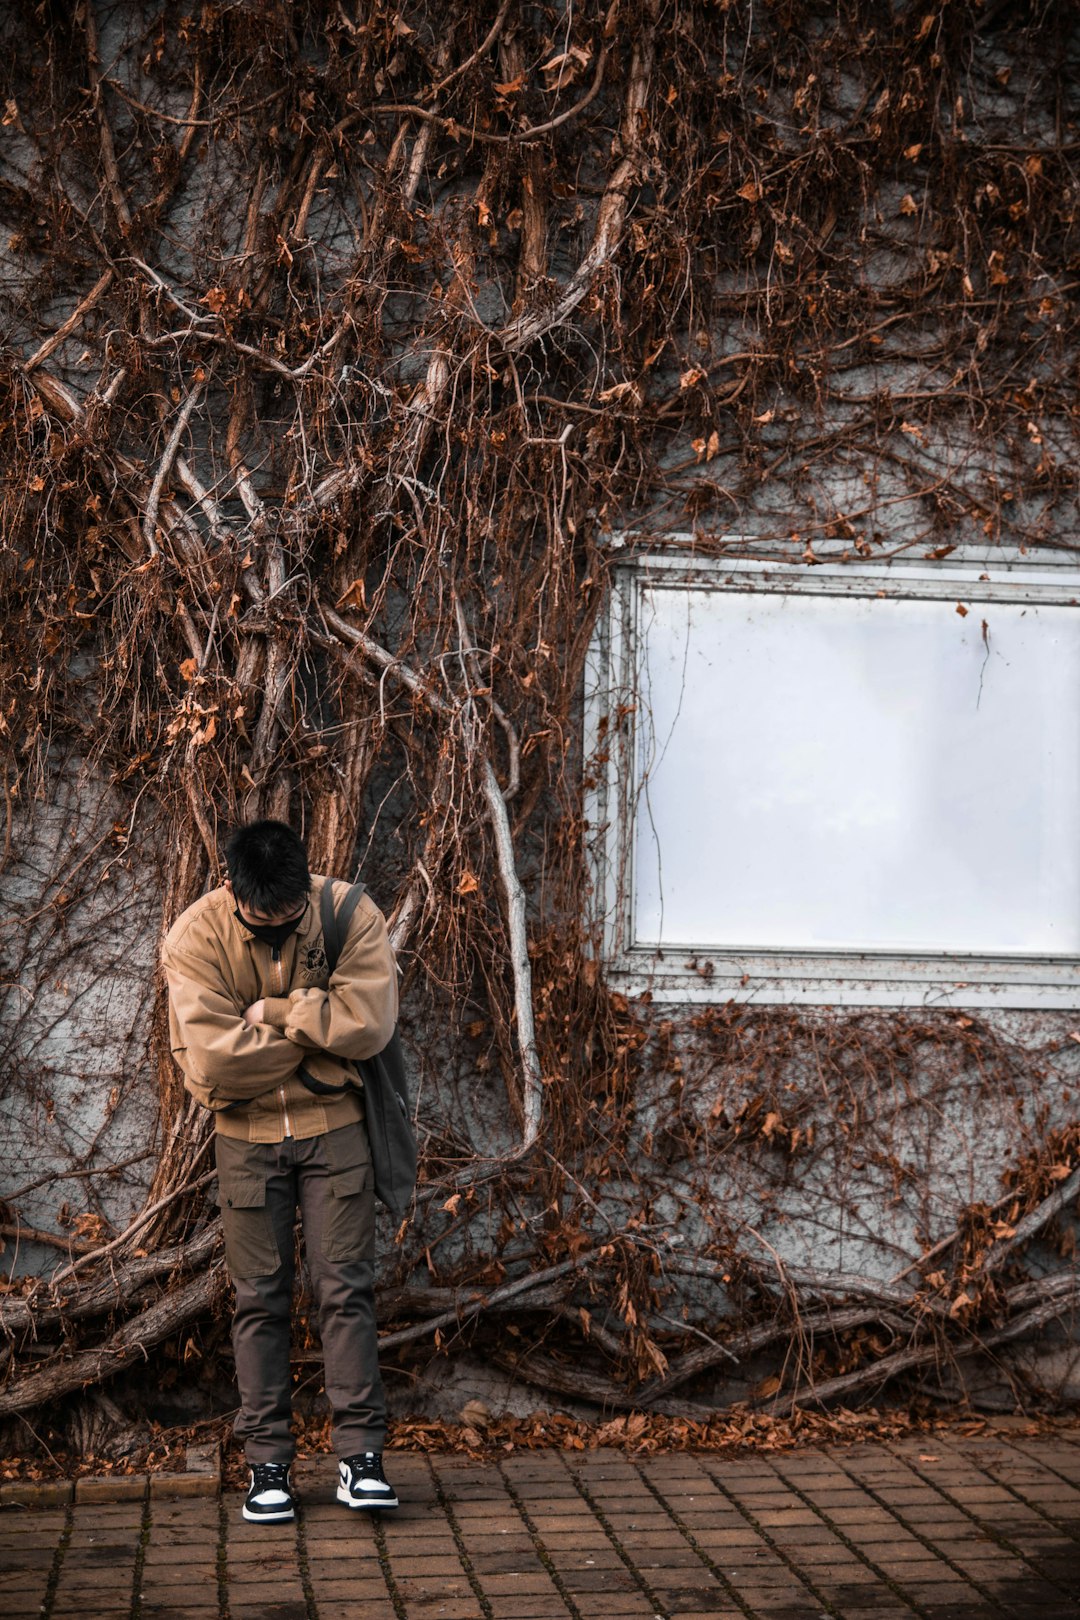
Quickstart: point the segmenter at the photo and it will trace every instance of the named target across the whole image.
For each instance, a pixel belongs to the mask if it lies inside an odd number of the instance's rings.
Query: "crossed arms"
[[[299,988],[286,997],[266,997],[245,1009],[237,1003],[214,948],[198,952],[165,942],[163,963],[169,988],[170,1037],[174,1055],[204,1105],[216,1110],[261,1096],[293,1077],[306,1052],[323,1052],[343,1059],[360,1060],[381,1051],[392,1035],[397,1015],[397,971],[382,915],[373,907],[357,913],[327,990]]]

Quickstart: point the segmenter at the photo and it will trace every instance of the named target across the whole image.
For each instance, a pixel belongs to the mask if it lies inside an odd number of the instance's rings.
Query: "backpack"
[[[404,1054],[397,1027],[386,1046],[372,1057],[356,1061],[362,1078],[367,1130],[370,1141],[375,1194],[399,1222],[405,1216],[415,1187],[417,1167],[417,1146],[410,1116]],[[363,882],[354,883],[335,911],[332,879],[326,878],[322,889],[320,915],[329,976],[334,972],[347,935],[348,927],[366,887]]]

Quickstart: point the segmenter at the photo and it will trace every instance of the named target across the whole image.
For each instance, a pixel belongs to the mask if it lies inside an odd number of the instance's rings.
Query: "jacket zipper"
[[[281,1103],[284,1133],[285,1137],[292,1137],[291,1121],[288,1112],[285,1087],[284,1082],[279,1088],[279,1094]],[[279,994],[284,995],[284,972],[279,947],[272,947],[272,959],[277,969],[278,988]]]

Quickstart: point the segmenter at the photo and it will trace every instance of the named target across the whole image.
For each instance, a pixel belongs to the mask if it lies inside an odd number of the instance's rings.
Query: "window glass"
[[[1080,955],[1080,613],[1065,605],[976,600],[958,614],[957,599],[906,599],[902,594],[828,595],[695,588],[660,582],[641,585],[632,629],[635,715],[630,942],[633,946]]]

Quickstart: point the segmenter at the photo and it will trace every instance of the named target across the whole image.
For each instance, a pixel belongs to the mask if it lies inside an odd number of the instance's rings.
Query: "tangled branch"
[[[413,1227],[399,1235],[381,1302],[387,1348],[486,1344],[524,1379],[616,1406],[667,1405],[710,1377],[714,1398],[768,1407],[863,1397],[885,1381],[987,1355],[1071,1312],[1077,1139],[1063,1104],[1068,1031],[1051,1023],[1022,1040],[986,1019],[722,1007],[668,1017],[606,985],[586,916],[579,701],[585,655],[621,528],[646,545],[687,529],[698,552],[739,552],[732,528],[812,564],[827,541],[841,558],[946,557],[963,538],[1020,549],[1076,547],[1077,145],[1066,138],[1077,77],[1078,25],[1067,7],[746,5],[640,0],[532,7],[462,4],[160,7],[85,1],[72,14],[4,15],[3,479],[0,560],[7,612],[0,662],[6,872],[4,1085],[14,1127],[67,1164],[83,1206],[30,1217],[32,1186],[2,1211],[4,1232],[47,1232],[72,1258],[0,1301],[7,1351],[0,1411],[15,1413],[104,1377],[208,1321],[221,1289],[216,1219],[204,1200],[208,1121],[180,1090],[161,1006],[127,1012],[122,1056],[87,1073],[102,1086],[91,1130],[68,1129],[54,1046],[74,1012],[49,1000],[66,972],[123,973],[133,912],[166,923],[220,876],[221,829],[253,814],[285,815],[304,831],[315,870],[366,877],[390,917],[414,1052],[424,1172]],[[107,1194],[122,1163],[116,1126],[155,1076],[155,1172],[116,1225]],[[930,1168],[935,1129],[963,1107],[998,1110],[1000,1163]],[[782,1204],[801,1187],[836,1264],[783,1259]],[[497,1325],[512,1307],[530,1342],[511,1347]],[[101,926],[115,927],[115,960],[100,959]],[[895,1210],[899,1238],[863,1210]]]

